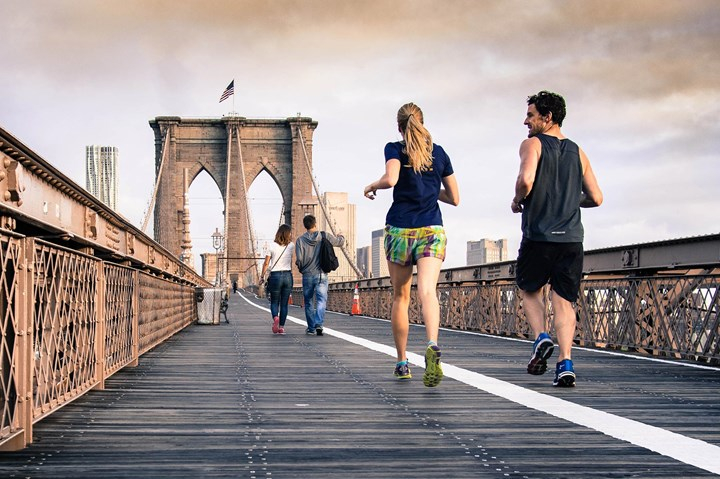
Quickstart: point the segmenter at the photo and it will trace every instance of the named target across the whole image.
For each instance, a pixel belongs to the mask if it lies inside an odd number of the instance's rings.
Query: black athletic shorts
[[[535,292],[549,282],[553,291],[563,298],[573,303],[578,299],[583,263],[583,243],[568,243],[540,242],[523,239],[520,245],[516,269],[516,283],[522,291]]]

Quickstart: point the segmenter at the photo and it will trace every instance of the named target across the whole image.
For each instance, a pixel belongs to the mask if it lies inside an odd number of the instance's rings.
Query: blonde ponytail
[[[413,103],[409,103],[402,106],[399,110],[397,116],[398,125],[403,135],[405,142],[405,152],[408,156],[410,164],[415,172],[418,173],[430,170],[432,163],[432,151],[433,149],[432,138],[428,130],[424,127],[422,110],[418,106]]]

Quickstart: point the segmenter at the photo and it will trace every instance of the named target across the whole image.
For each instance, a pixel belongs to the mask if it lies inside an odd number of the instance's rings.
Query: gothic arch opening
[[[263,169],[255,178],[248,190],[248,195],[250,199],[250,210],[255,232],[256,250],[259,256],[264,258],[268,250],[269,245],[273,242],[278,226],[285,222],[283,211],[283,198],[279,187],[267,170]],[[263,262],[260,261],[260,268]]]
[[[215,181],[206,170],[202,169],[192,181],[188,191],[190,216],[190,231],[195,268],[198,274],[202,274],[202,253],[216,254],[213,246],[212,235],[216,228],[222,233],[224,228],[224,217],[223,213],[224,207],[221,193]],[[214,271],[210,274],[214,276]]]

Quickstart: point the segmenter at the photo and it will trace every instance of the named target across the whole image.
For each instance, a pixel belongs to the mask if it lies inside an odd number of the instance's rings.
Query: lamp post
[[[221,234],[216,226],[215,232],[211,236],[214,248],[216,252],[216,267],[215,286],[221,286],[220,278],[219,274],[220,270],[220,260],[219,251],[223,248],[224,244],[224,237],[222,233]]]

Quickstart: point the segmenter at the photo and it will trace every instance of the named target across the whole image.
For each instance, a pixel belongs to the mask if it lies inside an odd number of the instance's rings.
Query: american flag
[[[234,80],[230,82],[230,83],[224,91],[221,96],[219,102],[221,102],[225,100],[231,96],[232,95],[234,95]]]

